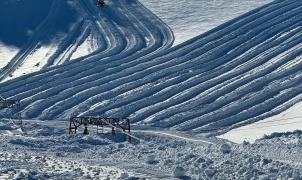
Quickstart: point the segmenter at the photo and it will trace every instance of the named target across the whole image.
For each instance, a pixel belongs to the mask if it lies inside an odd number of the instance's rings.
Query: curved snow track
[[[243,15],[189,41],[175,47],[171,48],[174,39],[171,30],[159,19],[137,1],[133,0],[129,1],[123,0],[113,1],[105,8],[99,10],[93,5],[93,1],[78,0],[88,18],[91,23],[91,29],[97,33],[100,41],[99,49],[90,55],[53,67],[0,84],[0,94],[6,97],[13,97],[22,100],[22,115],[28,118],[52,119],[69,117],[72,113],[107,116],[128,117],[134,122],[164,128],[173,128],[184,131],[202,132],[223,130],[262,119],[277,114],[302,100],[302,2],[298,0],[279,0]]]

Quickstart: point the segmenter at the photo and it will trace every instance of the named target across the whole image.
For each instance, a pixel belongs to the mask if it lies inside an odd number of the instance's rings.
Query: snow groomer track
[[[24,117],[29,118],[48,119],[67,118],[73,113],[84,115],[99,115],[119,117],[128,117],[134,123],[193,132],[221,131],[268,117],[284,111],[302,99],[302,0],[279,0],[243,15],[191,40],[171,48],[174,39],[171,30],[158,18],[136,0],[121,0],[111,1],[105,8],[98,10],[93,1],[78,0],[77,3],[87,15],[94,28],[98,30],[101,45],[95,53],[61,65],[48,68],[41,71],[17,78],[0,84],[0,95],[21,100],[21,112]]]

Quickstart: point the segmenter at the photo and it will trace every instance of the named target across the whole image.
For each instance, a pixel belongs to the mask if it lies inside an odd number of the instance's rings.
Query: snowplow
[[[99,7],[103,7],[105,5],[105,1],[103,0],[97,0],[97,6]]]

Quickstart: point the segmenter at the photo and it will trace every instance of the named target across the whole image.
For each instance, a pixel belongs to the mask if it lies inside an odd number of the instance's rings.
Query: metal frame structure
[[[93,117],[87,116],[89,117],[72,117],[70,118],[69,129],[69,134],[76,134],[78,128],[83,125],[85,126],[84,133],[84,134],[88,134],[88,125],[95,125],[97,129],[97,133],[99,133],[100,129],[102,134],[103,133],[104,127],[107,126],[111,127],[112,133],[114,136],[116,132],[116,129],[122,129],[125,139],[126,141],[128,136],[129,143],[130,141],[131,143],[130,126],[130,120],[126,118],[125,119],[121,118],[111,118],[97,117]]]
[[[18,100],[10,99],[6,99],[0,96],[0,110],[5,109],[11,109],[12,111],[10,115],[11,116],[6,118],[12,119],[12,114],[14,113],[13,111],[15,108],[20,109],[20,101]],[[21,128],[23,125],[22,120],[18,114],[17,115],[19,118]],[[14,124],[16,124],[13,121],[11,122]]]

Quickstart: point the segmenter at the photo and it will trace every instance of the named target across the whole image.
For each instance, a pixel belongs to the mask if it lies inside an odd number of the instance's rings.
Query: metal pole
[[[71,134],[71,130],[72,122],[71,123],[72,119],[70,118],[69,133],[70,134]]]

